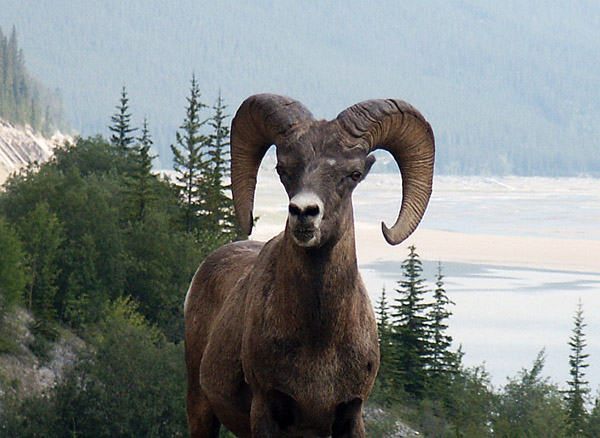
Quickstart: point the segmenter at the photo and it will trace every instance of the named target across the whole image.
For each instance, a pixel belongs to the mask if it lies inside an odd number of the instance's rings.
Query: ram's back
[[[186,359],[199,365],[208,338],[214,326],[215,321],[221,313],[226,302],[230,300],[237,301],[243,308],[245,289],[236,287],[238,283],[243,281],[251,270],[264,243],[253,241],[240,241],[223,246],[208,256],[198,269],[192,281],[186,296],[184,308],[186,335]]]

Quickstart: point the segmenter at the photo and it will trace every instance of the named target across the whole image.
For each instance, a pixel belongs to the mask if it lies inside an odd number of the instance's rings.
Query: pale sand
[[[408,246],[415,245],[422,260],[449,262],[456,262],[536,269],[558,270],[593,273],[600,273],[600,240],[584,240],[473,234],[450,232],[437,230],[419,229],[404,242],[396,247],[388,245],[382,236],[380,227],[374,224],[356,223],[357,252],[359,264],[365,265],[378,261],[403,261],[408,253]],[[283,229],[285,218],[278,214],[281,225],[259,220],[256,228],[251,237],[256,240],[268,240]]]
[[[456,262],[513,267],[595,273],[600,273],[600,240],[544,237],[526,237],[510,235],[478,234],[420,228],[404,242],[395,248],[387,244],[382,236],[380,224],[359,221],[355,223],[359,265],[365,265],[378,261],[403,261],[408,254],[407,246],[415,245],[422,260],[449,262]],[[259,217],[256,228],[252,234],[251,239],[266,241],[273,237],[284,229],[286,219],[288,199],[274,172],[261,170],[259,174],[255,210],[255,215]],[[445,179],[439,178],[437,182],[438,192],[447,197],[454,193],[458,198],[475,194],[481,198],[500,196],[514,196],[515,189],[505,189],[503,185],[491,184],[496,191],[489,192],[490,181],[484,179],[468,180],[450,177]],[[395,218],[395,203],[400,195],[394,192],[391,182],[396,175],[375,175],[364,183],[383,193],[393,207],[391,215]],[[598,196],[594,179],[592,185],[585,179],[554,182],[553,190],[572,190],[576,193],[583,191]],[[379,200],[370,206],[365,206],[370,200],[365,194],[369,191],[363,191],[353,202],[360,208],[381,208],[386,205]],[[548,181],[534,180],[532,196],[544,198],[547,194]],[[518,188],[522,186],[522,181],[508,178],[507,182]],[[390,215],[390,211],[382,211],[382,219]],[[436,214],[434,206],[430,206],[429,214]]]

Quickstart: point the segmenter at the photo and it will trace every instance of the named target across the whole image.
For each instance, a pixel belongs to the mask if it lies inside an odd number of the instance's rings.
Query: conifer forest
[[[57,148],[50,162],[32,164],[11,176],[0,189],[0,437],[40,437],[117,438],[188,436],[185,403],[186,378],[183,351],[183,298],[196,268],[209,253],[224,244],[246,238],[236,223],[229,185],[229,127],[233,110],[219,92],[215,101],[205,99],[202,77],[191,75],[187,97],[181,101],[181,123],[169,146],[173,159],[173,171],[158,173],[152,165],[156,158],[152,124],[130,110],[132,99],[126,86],[114,91],[114,113],[105,115],[110,136],[77,137]],[[381,354],[379,373],[364,415],[368,438],[397,437],[406,425],[421,436],[434,438],[533,437],[598,438],[600,434],[600,394],[595,394],[586,380],[586,369],[595,358],[587,355],[585,310],[581,302],[573,311],[568,382],[553,382],[544,375],[544,349],[501,387],[494,387],[484,365],[468,366],[463,363],[463,352],[448,333],[453,313],[452,289],[446,288],[443,263],[439,264],[435,278],[425,279],[417,247],[412,246],[403,263],[398,266],[396,288],[382,291],[375,305]],[[0,35],[0,117],[43,133],[65,125],[59,96],[45,88],[26,71],[15,37]],[[71,350],[70,359],[54,382],[40,390],[30,390],[27,381],[6,371],[19,357],[33,356],[40,366],[53,360],[58,345]],[[223,428],[221,437],[234,437]]]

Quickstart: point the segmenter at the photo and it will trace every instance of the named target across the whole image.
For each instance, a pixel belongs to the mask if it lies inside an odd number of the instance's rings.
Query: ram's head
[[[434,156],[434,139],[431,127],[417,110],[403,101],[389,99],[365,101],[348,108],[331,121],[317,121],[301,103],[285,96],[263,94],[251,96],[241,105],[232,123],[231,143],[232,147],[232,188],[237,217],[244,232],[250,234],[253,222],[252,213],[258,168],[268,148],[274,144],[277,149],[277,171],[289,197],[289,210],[287,226],[295,243],[303,247],[319,247],[328,242],[335,242],[353,221],[351,199],[352,191],[368,172],[375,159],[370,153],[377,149],[387,150],[394,157],[402,175],[402,202],[397,220],[390,229],[382,222],[383,237],[392,245],[400,243],[412,233],[422,218],[431,194]]]

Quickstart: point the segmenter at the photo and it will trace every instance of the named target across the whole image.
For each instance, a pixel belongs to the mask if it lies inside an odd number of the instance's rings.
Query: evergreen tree
[[[392,329],[390,315],[390,308],[387,299],[385,287],[383,286],[379,300],[376,306],[377,325],[380,350],[380,364],[378,378],[381,387],[384,392],[388,392],[388,389],[393,386],[393,382],[394,370],[396,366],[396,362],[392,333]]]
[[[29,214],[24,217],[19,228],[21,239],[26,253],[27,263],[30,273],[29,284],[27,288],[26,304],[28,309],[32,311],[42,320],[51,321],[55,319],[56,313],[54,299],[58,289],[57,284],[60,269],[57,263],[58,250],[64,238],[63,227],[56,215],[50,211],[50,207],[45,201],[37,205]]]
[[[596,396],[594,405],[590,413],[586,427],[585,438],[596,438],[600,436],[600,390]]]
[[[442,269],[441,263],[439,262],[436,283],[436,288],[434,291],[434,301],[430,307],[428,316],[430,333],[429,335],[431,347],[428,360],[428,368],[431,384],[444,384],[443,379],[450,371],[455,358],[453,353],[449,349],[452,342],[452,337],[446,333],[448,326],[445,321],[453,314],[448,310],[448,306],[454,304],[448,297],[444,288]]]
[[[454,370],[451,374],[451,380],[448,393],[448,398],[446,410],[448,416],[451,420],[454,437],[483,438],[490,437],[490,427],[493,417],[493,402],[495,397],[492,388],[489,374],[483,365],[466,368],[462,363],[463,352],[460,346],[456,354],[457,359]]]
[[[43,127],[48,134],[53,127],[62,125],[62,103],[58,93],[53,93],[41,86],[27,71],[25,64],[25,59],[22,49],[19,49],[18,44],[16,28],[13,26],[10,36],[6,37],[0,28],[0,117],[12,123],[19,125],[30,125],[34,131],[38,131]],[[40,109],[44,107],[49,110],[45,113]]]
[[[428,306],[424,301],[423,295],[427,292],[422,276],[422,264],[414,246],[409,246],[409,257],[402,262],[403,280],[398,282],[399,287],[396,291],[399,295],[393,308],[395,345],[398,360],[396,381],[401,383],[406,392],[418,398],[422,396],[425,388],[427,359],[430,350],[428,336],[429,331],[426,313]]]
[[[128,104],[129,100],[125,86],[123,86],[119,105],[115,106],[118,112],[111,117],[112,124],[108,129],[112,132],[111,143],[116,147],[117,147],[120,153],[124,154],[128,153],[130,145],[135,141],[135,137],[131,134],[138,129],[131,127],[131,114],[128,112],[129,108]]]
[[[585,369],[589,365],[586,361],[589,355],[584,352],[586,345],[584,330],[586,325],[583,318],[583,310],[581,298],[578,303],[574,318],[574,325],[570,339],[568,344],[571,350],[569,357],[570,373],[571,379],[567,381],[568,387],[566,394],[567,407],[571,434],[575,437],[582,437],[585,429],[586,418],[587,414],[585,407],[585,399],[589,391],[588,383],[585,379]]]
[[[566,428],[566,418],[563,398],[557,386],[549,383],[549,379],[542,376],[545,359],[544,349],[538,353],[531,370],[522,369],[516,378],[510,378],[497,399],[493,424],[494,436],[507,437],[551,437],[564,438],[568,436]]]
[[[223,235],[222,244],[243,236],[235,218],[233,199],[226,194],[230,192],[231,186],[224,181],[230,177],[230,160],[228,151],[230,131],[224,120],[229,116],[224,113],[226,108],[220,93],[213,109],[214,115],[209,122],[213,132],[208,137],[206,146],[207,164],[205,171],[205,182],[207,186],[207,199],[205,219],[203,225],[204,230],[214,235]]]
[[[180,128],[182,132],[177,131],[176,136],[177,146],[171,145],[171,150],[174,156],[174,169],[177,173],[176,177],[181,196],[185,209],[185,226],[188,233],[198,229],[198,218],[206,203],[206,186],[203,179],[206,166],[203,156],[202,149],[207,140],[205,136],[201,134],[200,130],[207,120],[200,120],[200,111],[207,106],[200,99],[200,90],[196,77],[192,76],[190,91],[190,95],[187,99],[186,118]]]
[[[0,215],[0,328],[1,326],[3,317],[11,307],[23,297],[27,276],[25,268],[25,257],[19,237],[11,226]]]
[[[136,221],[141,220],[149,206],[156,198],[154,184],[157,178],[151,173],[152,167],[152,160],[156,157],[150,154],[150,149],[153,143],[152,139],[149,132],[147,119],[144,119],[142,130],[142,134],[131,149],[131,159],[132,163],[125,180],[127,202],[128,206],[128,217]]]

